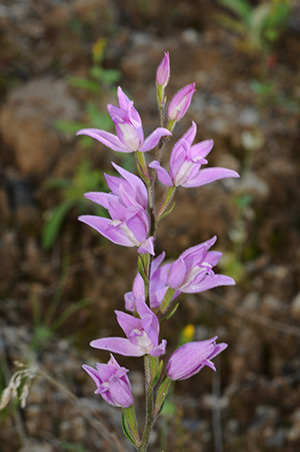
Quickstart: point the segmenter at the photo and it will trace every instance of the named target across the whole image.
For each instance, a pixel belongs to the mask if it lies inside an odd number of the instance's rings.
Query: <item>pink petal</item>
[[[192,146],[191,147],[189,151],[189,156],[195,163],[197,160],[197,158],[203,158],[207,156],[211,151],[213,147],[214,143],[212,139],[208,139],[210,140],[205,140],[198,143]]]
[[[111,162],[114,167],[125,180],[128,181],[132,188],[135,192],[136,196],[136,198],[143,207],[145,208],[147,207],[148,199],[148,195],[147,190],[144,184],[140,178],[119,166],[113,162]]]
[[[152,352],[151,350],[150,355],[155,357],[156,356],[160,356],[165,353],[167,342],[164,338],[161,343],[162,344],[156,345],[158,346],[153,347]]]
[[[153,236],[150,237],[142,243],[138,249],[138,253],[142,254],[146,254],[148,253],[152,255],[155,255],[154,248],[154,243]]]
[[[173,262],[171,266],[169,271],[167,283],[171,288],[175,289],[179,287],[183,283],[186,273],[186,266],[184,260],[180,257],[175,261]]]
[[[134,330],[140,330],[141,328],[141,320],[129,314],[119,311],[116,310],[115,313],[117,317],[117,320],[120,326],[123,330],[126,336],[129,337],[130,333]]]
[[[134,356],[138,357],[144,355],[144,353],[139,346],[132,344],[128,339],[124,338],[114,337],[108,338],[103,338],[95,340],[90,343],[91,347],[116,353],[120,354],[124,356]]]
[[[148,165],[149,167],[157,170],[157,176],[160,182],[165,185],[169,187],[173,186],[174,185],[170,176],[168,172],[162,167],[158,161],[154,160]]]
[[[78,220],[88,225],[94,229],[102,235],[114,243],[124,246],[129,247],[135,246],[132,243],[120,229],[111,225],[112,221],[109,219],[101,217],[90,215],[83,215],[78,218]]]
[[[154,148],[158,143],[161,137],[165,136],[169,136],[172,135],[171,132],[164,128],[160,128],[155,129],[145,140],[143,144],[138,151],[142,152],[146,152]]]
[[[96,129],[82,129],[75,134],[78,135],[86,135],[91,137],[95,139],[111,149],[118,152],[121,152],[128,153],[133,151],[125,147],[123,143],[120,141],[118,137],[111,133],[102,130]]]
[[[182,292],[187,293],[196,293],[203,292],[210,289],[221,286],[224,286],[235,285],[235,282],[233,278],[229,277],[230,276],[215,274],[217,275],[211,276],[207,275],[204,279],[200,284],[196,284],[194,285],[192,284],[186,287],[182,290]]]
[[[194,179],[188,180],[181,185],[184,187],[197,187],[205,185],[220,179],[227,178],[231,177],[236,178],[240,177],[236,171],[224,168],[215,167],[211,168],[204,169],[199,171],[198,175]]]
[[[109,194],[101,192],[89,192],[84,194],[85,197],[90,200],[97,204],[102,206],[106,209],[110,208],[109,207],[109,200],[114,199],[112,200],[117,200],[118,198],[112,194]]]

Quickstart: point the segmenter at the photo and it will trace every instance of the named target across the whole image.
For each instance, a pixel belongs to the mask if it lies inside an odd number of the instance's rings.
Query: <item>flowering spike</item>
[[[172,380],[183,380],[194,375],[206,366],[216,370],[212,359],[228,346],[224,343],[216,344],[217,336],[205,341],[192,342],[194,331],[193,325],[188,325],[181,335],[179,347],[171,356],[166,366],[161,357],[166,352],[166,340],[160,340],[160,320],[166,320],[174,314],[179,304],[175,299],[182,293],[199,293],[218,286],[235,284],[233,279],[225,275],[214,273],[213,269],[218,263],[222,253],[209,250],[216,243],[216,236],[198,245],[188,248],[172,263],[164,263],[165,252],[155,257],[154,240],[160,220],[172,210],[173,197],[178,187],[198,187],[223,178],[240,176],[234,171],[224,168],[201,168],[208,163],[206,159],[213,147],[213,140],[206,140],[193,144],[197,133],[195,122],[174,145],[171,153],[168,171],[161,166],[161,156],[164,145],[177,122],[182,119],[190,105],[195,89],[195,83],[186,85],[173,96],[166,111],[166,98],[164,92],[170,77],[170,54],[166,52],[156,71],[156,92],[161,125],[168,121],[167,128],[158,127],[145,139],[141,118],[133,103],[119,86],[117,92],[118,106],[108,104],[107,108],[115,127],[115,134],[96,129],[83,129],[76,133],[90,136],[115,151],[126,153],[134,152],[138,176],[113,163],[118,175],[104,175],[110,192],[90,192],[85,194],[86,198],[105,208],[110,217],[102,217],[95,215],[83,215],[78,218],[114,243],[129,247],[138,247],[138,273],[133,281],[132,291],[124,294],[126,312],[115,311],[118,323],[126,337],[104,337],[91,341],[91,347],[131,357],[144,357],[146,406],[145,427],[140,438],[137,420],[134,410],[130,382],[127,376],[128,369],[120,366],[112,355],[107,365],[98,363],[96,369],[86,365],[82,366],[96,384],[96,392],[111,405],[122,407],[122,425],[125,434],[138,450],[146,452],[153,425],[162,407]],[[155,182],[156,176],[167,188],[160,203],[156,203]],[[148,166],[155,171],[149,171],[145,154],[156,147],[155,158]]]

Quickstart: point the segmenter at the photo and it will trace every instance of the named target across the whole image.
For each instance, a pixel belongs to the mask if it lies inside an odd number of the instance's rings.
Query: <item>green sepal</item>
[[[154,387],[157,383],[160,377],[163,365],[163,361],[162,360],[160,362],[158,357],[152,357],[151,355],[150,359],[151,373],[151,386]]]
[[[147,276],[145,272],[144,263],[141,257],[141,255],[139,255],[138,258],[138,271],[139,273],[142,277],[145,283],[146,279],[147,281]]]
[[[140,437],[139,435],[137,421],[134,408],[132,404],[129,408],[123,408],[122,411],[122,427],[124,434],[131,443],[136,447],[138,447],[140,443]]]
[[[159,109],[163,109],[162,108],[164,101],[164,90],[163,85],[157,85],[156,88],[156,96],[157,102]]]
[[[174,201],[172,205],[167,211],[166,211],[161,214],[161,215],[156,218],[156,223],[158,223],[160,221],[172,212],[174,208],[176,203]]]
[[[145,157],[143,152],[137,151],[135,153],[137,168],[139,174],[146,184],[148,187],[150,184],[150,180],[146,162]]]
[[[176,122],[176,120],[169,120],[167,125],[167,129],[172,132],[175,126]]]
[[[180,303],[177,303],[174,307],[171,312],[164,317],[163,316],[160,320],[162,321],[165,320],[169,320],[175,313],[177,310]]]
[[[155,402],[154,409],[154,415],[156,418],[159,414],[162,408],[169,389],[172,380],[166,375],[162,381],[162,382],[158,390],[157,395]]]
[[[170,287],[169,287],[162,301],[160,306],[160,310],[161,314],[165,314],[168,309],[170,305],[172,297],[173,297],[175,291],[176,290]]]

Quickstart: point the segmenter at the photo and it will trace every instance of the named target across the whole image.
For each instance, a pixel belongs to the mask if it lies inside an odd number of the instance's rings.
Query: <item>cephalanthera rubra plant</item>
[[[177,122],[185,115],[195,91],[195,83],[187,85],[176,93],[167,106],[165,92],[170,75],[169,53],[165,54],[156,72],[156,97],[162,123],[145,139],[141,119],[132,102],[119,87],[118,92],[119,106],[107,105],[108,111],[115,125],[116,134],[96,129],[84,129],[77,132],[96,139],[114,151],[126,153],[134,153],[139,177],[112,163],[118,175],[104,175],[111,193],[91,192],[85,194],[86,198],[108,209],[109,218],[92,215],[79,216],[79,220],[93,228],[112,242],[127,247],[137,247],[138,272],[133,282],[132,291],[124,295],[126,312],[115,311],[117,321],[124,333],[121,337],[103,337],[90,342],[92,347],[110,352],[110,358],[107,364],[97,363],[96,368],[86,365],[82,366],[96,384],[96,394],[100,394],[107,403],[122,408],[122,424],[124,433],[140,452],[147,450],[151,432],[165,400],[171,381],[186,379],[196,374],[205,366],[215,369],[212,359],[228,346],[224,343],[217,343],[217,336],[206,340],[186,343],[172,353],[162,372],[167,344],[165,339],[160,339],[160,321],[169,317],[176,311],[177,297],[182,293],[199,293],[218,286],[233,285],[234,281],[231,277],[214,273],[213,269],[219,261],[222,253],[210,250],[217,240],[215,236],[204,242],[186,250],[172,263],[165,263],[165,253],[155,254],[155,241],[160,220],[170,213],[174,205],[174,194],[178,187],[198,187],[226,177],[240,177],[235,171],[219,167],[201,168],[208,163],[206,158],[212,149],[214,141],[210,140],[194,143],[197,129],[194,122],[172,148],[168,169],[161,166],[161,157],[166,141],[170,139]],[[146,398],[146,419],[142,433],[136,417],[128,369],[119,365],[113,354],[144,358]],[[157,178],[166,188],[161,200],[156,199],[155,184]],[[155,157],[147,161],[145,156],[155,149]],[[155,209],[158,200],[159,207]]]

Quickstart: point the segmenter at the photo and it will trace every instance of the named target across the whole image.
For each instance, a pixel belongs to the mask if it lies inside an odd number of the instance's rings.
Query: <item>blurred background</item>
[[[166,93],[170,99],[179,88],[195,81],[197,89],[188,113],[175,129],[175,140],[195,121],[198,127],[197,141],[213,138],[215,143],[208,165],[229,167],[241,173],[240,180],[225,180],[197,189],[177,190],[175,210],[160,226],[156,252],[166,251],[168,258],[176,258],[184,249],[218,235],[216,249],[224,252],[218,271],[235,277],[237,286],[183,297],[178,314],[162,327],[162,336],[167,339],[170,352],[181,340],[201,340],[217,335],[230,346],[216,361],[217,374],[207,368],[192,379],[177,383],[167,402],[151,440],[151,452],[245,452],[272,451],[297,452],[300,448],[300,277],[300,156],[299,152],[300,64],[300,6],[298,0],[2,0],[0,6],[0,203],[1,217],[0,256],[0,389],[2,393],[0,419],[0,448],[2,452],[61,452],[132,451],[120,430],[120,411],[93,394],[94,384],[80,367],[84,362],[94,366],[96,361],[107,360],[107,354],[89,348],[90,339],[121,334],[112,309],[124,309],[123,294],[130,290],[136,271],[136,250],[118,247],[76,220],[79,213],[104,213],[82,197],[85,191],[106,190],[102,171],[112,173],[111,160],[134,172],[134,156],[117,154],[87,137],[74,137],[77,130],[85,126],[114,131],[105,104],[116,104],[116,89],[119,83],[134,102],[142,117],[146,135],[159,125],[155,94],[155,71],[165,51],[170,51],[171,77]],[[129,361],[120,356],[119,362],[133,370],[130,375],[141,421],[143,416],[143,383],[142,360]]]

